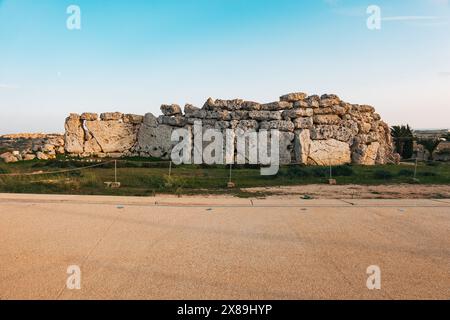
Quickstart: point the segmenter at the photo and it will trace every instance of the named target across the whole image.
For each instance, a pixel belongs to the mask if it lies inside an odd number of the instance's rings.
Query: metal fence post
[[[169,164],[169,178],[171,176],[172,166],[172,161],[170,161]]]
[[[115,164],[115,168],[114,166],[115,170],[115,172],[114,170],[115,174],[115,183],[117,183],[117,160],[115,160],[114,162]]]

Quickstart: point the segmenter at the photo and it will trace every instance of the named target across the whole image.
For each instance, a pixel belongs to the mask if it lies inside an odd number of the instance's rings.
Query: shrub
[[[169,163],[159,162],[151,163],[153,162],[142,162],[141,165],[142,168],[169,168]]]
[[[0,154],[6,153],[7,152],[11,152],[12,150],[8,148],[4,147],[0,147]]]
[[[70,165],[70,162],[61,161],[54,159],[41,163],[43,166],[51,168],[62,168],[66,169],[67,168],[72,168],[74,167]],[[36,162],[36,164],[34,166],[38,164]]]
[[[144,175],[136,177],[139,181],[138,180],[138,184],[143,184],[145,187],[150,188],[151,188],[151,190],[155,189],[159,189],[164,187],[165,181],[163,177],[157,176],[149,176]]]
[[[436,167],[441,165],[441,163],[434,161],[427,161],[426,164],[427,166]]]
[[[294,165],[293,166],[289,166],[287,172],[286,171],[286,176],[290,178],[303,178],[308,177],[310,176],[310,172],[305,168],[300,166]]]
[[[42,161],[38,161],[34,163],[33,162],[32,168],[41,168],[62,169],[70,169],[83,167],[88,165],[92,165],[93,164],[83,162],[70,160],[71,161],[63,161],[56,159],[52,159],[50,160]]]
[[[393,174],[391,172],[383,170],[376,170],[374,173],[374,178],[377,179],[381,179],[388,180],[393,178]]]
[[[337,166],[332,168],[332,175],[335,176],[350,176],[354,175],[354,171],[352,167],[347,165],[340,165],[342,166]]]
[[[93,188],[100,188],[104,185],[103,184],[100,180],[94,173],[84,172],[81,176],[81,185],[82,187]]]
[[[403,159],[408,159],[412,157],[413,153],[413,141],[414,139],[412,131],[409,125],[403,125],[399,126],[393,126],[391,129],[391,135],[393,138],[394,143],[396,152],[400,154]]]
[[[414,171],[409,169],[402,169],[398,172],[398,176],[403,176],[410,177],[414,175]]]
[[[164,178],[164,182],[166,183],[163,185],[167,188],[182,188],[186,186],[186,179],[182,177],[176,176],[170,175],[172,176],[165,175]]]
[[[325,177],[329,176],[329,168],[325,167],[315,167],[312,169],[312,173],[314,177]]]
[[[433,172],[419,172],[418,175],[424,177],[433,177],[437,176],[437,174]]]
[[[180,187],[179,187],[175,190],[175,194],[179,197],[181,197],[183,193],[183,189]]]
[[[65,173],[69,176],[74,178],[79,177],[83,176],[82,175],[82,172],[78,170],[76,171],[72,171]]]
[[[122,162],[117,162],[117,167],[120,168],[140,168],[142,167],[142,163],[133,161],[125,161],[127,162],[120,161]],[[113,167],[114,165],[114,163],[110,163],[112,164]]]

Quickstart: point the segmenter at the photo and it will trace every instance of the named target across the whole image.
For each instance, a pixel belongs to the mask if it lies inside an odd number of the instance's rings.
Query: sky
[[[0,0],[0,134],[24,132],[64,132],[64,118],[70,113],[118,111],[139,114],[151,112],[159,116],[162,103],[193,104],[201,107],[208,97],[228,99],[239,98],[262,102],[276,101],[281,94],[299,91],[314,94],[335,93],[347,102],[373,105],[389,125],[409,124],[414,128],[450,128],[450,0],[145,0],[70,0]],[[381,30],[369,30],[366,22],[370,15],[366,11],[369,5],[377,5],[381,11]],[[81,12],[81,29],[67,29],[67,7],[77,5]]]

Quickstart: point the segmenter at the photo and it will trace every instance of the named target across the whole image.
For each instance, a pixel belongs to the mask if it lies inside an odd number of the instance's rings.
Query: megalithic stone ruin
[[[261,130],[279,129],[280,133],[280,164],[296,163],[314,165],[337,165],[351,163],[366,165],[383,164],[395,161],[396,157],[393,150],[389,126],[383,122],[373,107],[366,105],[351,104],[343,101],[336,95],[309,96],[304,93],[292,93],[280,97],[279,101],[268,103],[260,103],[238,99],[232,100],[216,100],[209,98],[201,109],[187,103],[184,108],[184,115],[179,105],[161,105],[162,116],[156,117],[150,113],[144,116],[115,112],[98,115],[94,113],[72,114],[65,121],[65,152],[73,156],[86,157],[94,156],[103,157],[136,156],[169,159],[172,147],[171,136],[173,130],[177,128],[187,128],[191,132],[195,121],[201,120],[204,128],[226,129]]]

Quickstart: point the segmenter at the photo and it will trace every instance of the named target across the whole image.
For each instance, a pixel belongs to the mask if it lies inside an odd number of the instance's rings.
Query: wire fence
[[[112,182],[122,182],[124,186],[143,185],[152,178],[168,180],[179,178],[195,180],[200,188],[201,183],[216,180],[216,185],[228,185],[236,179],[246,185],[263,185],[267,182],[276,181],[281,184],[285,182],[289,183],[315,181],[319,179],[337,179],[345,183],[367,183],[375,180],[386,181],[409,179],[413,181],[423,178],[427,181],[435,177],[438,182],[450,181],[450,165],[437,161],[419,162],[416,158],[404,160],[399,166],[392,165],[369,167],[347,165],[339,166],[307,167],[296,164],[290,164],[282,165],[275,176],[261,176],[259,165],[176,165],[171,161],[150,161],[121,159],[111,160],[54,160],[38,162],[26,169],[15,172],[0,172],[0,178],[9,178],[24,182],[28,178],[35,182],[40,181],[33,177],[50,177],[55,180],[75,179],[88,176]],[[252,180],[246,183],[245,179]],[[190,185],[188,181],[185,185]]]
[[[8,177],[29,176],[45,175],[54,174],[62,174],[67,173],[84,170],[88,169],[102,166],[106,164],[114,162],[114,160],[104,162],[92,165],[84,166],[84,167],[68,169],[51,171],[40,171],[26,172],[4,173],[0,174],[0,177]]]

